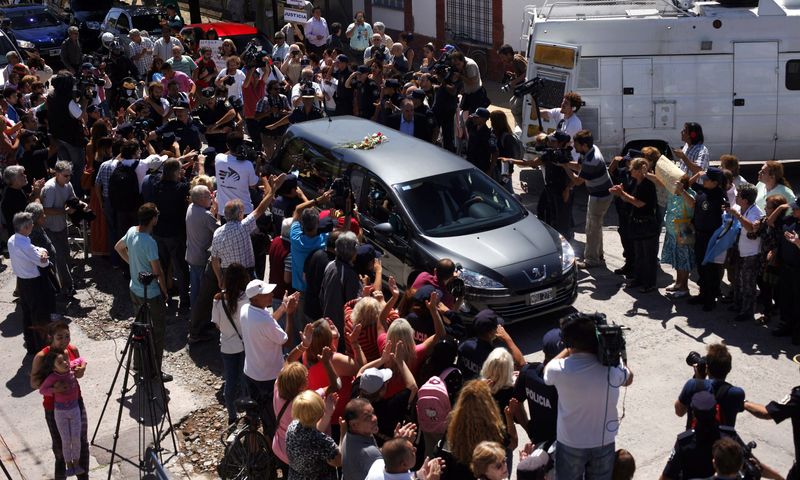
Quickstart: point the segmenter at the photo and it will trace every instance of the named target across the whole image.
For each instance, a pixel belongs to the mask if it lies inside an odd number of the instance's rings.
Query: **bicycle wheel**
[[[273,479],[274,465],[271,451],[264,436],[256,431],[246,430],[239,433],[230,445],[220,465],[225,465],[224,474],[228,474],[224,478],[239,480],[252,479]]]

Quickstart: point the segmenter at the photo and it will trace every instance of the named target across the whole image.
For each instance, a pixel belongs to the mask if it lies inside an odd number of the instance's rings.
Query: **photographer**
[[[376,33],[371,36],[371,43],[369,47],[364,50],[363,61],[365,65],[370,65],[374,61],[384,62],[387,61],[385,48],[381,36]]]
[[[328,117],[332,116],[336,114],[337,104],[336,95],[338,88],[338,81],[334,76],[334,70],[332,66],[325,65],[321,68],[320,73],[321,87],[323,95],[325,112]]]
[[[354,115],[366,119],[372,119],[375,114],[375,104],[380,97],[381,87],[377,82],[370,77],[370,67],[365,65],[359,65],[346,81],[346,87],[355,91],[354,95],[355,99]]]
[[[238,200],[242,202],[244,215],[250,214],[253,210],[253,204],[251,198],[250,190],[259,187],[259,178],[256,174],[253,163],[247,159],[240,156],[244,142],[244,137],[242,133],[233,131],[226,135],[227,152],[218,154],[215,159],[215,168],[214,173],[217,184],[217,198],[218,205],[227,205],[229,201]]]
[[[333,76],[337,81],[335,98],[336,106],[334,115],[338,116],[343,115],[353,115],[354,101],[353,89],[348,87],[346,83],[348,79],[353,73],[350,67],[349,59],[345,54],[341,54],[336,57],[334,65],[334,71]]]
[[[555,386],[558,392],[558,407],[556,465],[556,478],[568,480],[583,478],[589,480],[610,478],[615,458],[615,439],[618,422],[617,404],[619,396],[619,388],[629,386],[633,380],[633,374],[627,365],[605,366],[598,360],[598,349],[597,324],[604,321],[602,316],[576,313],[561,319],[560,323],[562,339],[566,348],[544,368],[544,384]]]
[[[433,76],[431,80],[435,84],[434,88],[433,103],[431,108],[434,114],[436,122],[441,128],[442,147],[451,152],[456,152],[455,141],[455,116],[458,106],[458,93],[461,87],[460,75],[445,65],[441,64],[436,64],[433,70]]]
[[[497,52],[501,59],[503,67],[505,71],[503,84],[503,90],[507,92],[512,91],[521,83],[525,81],[528,65],[527,60],[522,54],[515,52],[512,46],[508,44],[504,44],[499,48]],[[521,127],[523,125],[522,116],[522,111],[524,103],[524,98],[517,97],[515,94],[509,100],[509,105],[513,116],[517,125]]]
[[[168,299],[166,279],[160,265],[157,242],[152,235],[154,228],[158,221],[159,211],[153,203],[146,203],[137,210],[138,226],[130,227],[122,238],[115,244],[115,249],[123,260],[129,264],[130,278],[129,286],[131,299],[137,312],[146,303],[148,304],[152,326],[152,337],[158,368],[161,373],[161,381],[168,382],[172,380],[172,375],[161,372],[166,325],[166,299]],[[157,285],[149,284],[145,296],[143,280],[148,284],[154,276],[157,280]],[[141,359],[135,355],[136,370],[140,368]],[[141,272],[149,276],[150,280],[140,277]]]
[[[706,357],[702,357],[694,352],[687,359],[687,363],[691,363],[695,372],[694,377],[687,381],[674,405],[676,415],[681,417],[689,413],[686,424],[687,430],[693,427],[693,419],[689,407],[694,394],[701,391],[708,391],[714,396],[715,404],[719,404],[719,421],[720,425],[735,427],[737,414],[744,410],[745,392],[739,387],[734,386],[725,381],[732,368],[732,358],[727,347],[721,343],[708,345]]]
[[[576,115],[583,104],[582,98],[578,93],[570,91],[564,95],[562,102],[559,108],[547,109],[540,109],[539,112],[543,120],[557,122],[556,130],[564,132],[573,137],[578,131],[582,130],[582,124],[580,118]],[[578,153],[573,151],[572,156],[574,161],[578,161]]]
[[[85,164],[85,150],[86,138],[83,125],[85,118],[85,110],[90,100],[82,96],[77,101],[74,97],[75,77],[71,74],[64,71],[52,78],[53,91],[47,96],[46,111],[49,132],[59,143],[58,157],[63,160],[68,161],[75,172],[82,172]],[[82,195],[83,191],[80,186],[80,175],[76,175],[70,180],[76,195]]]
[[[462,98],[460,106],[461,110],[469,114],[474,112],[481,107],[488,107],[490,102],[484,86],[482,85],[479,67],[475,61],[467,57],[460,51],[454,51],[449,57],[453,69],[459,73],[460,77],[463,81]]]
[[[323,103],[324,98],[321,86],[316,82],[314,80],[314,73],[313,69],[309,67],[305,67],[301,72],[300,80],[296,84],[292,86],[290,101],[293,108],[302,105],[301,92],[310,88],[313,89],[316,100],[314,103],[315,108],[320,109]]]
[[[213,53],[211,48],[207,46],[200,47],[200,57],[196,62],[197,68],[192,71],[192,79],[199,90],[212,86],[218,74],[216,64],[213,59]]]
[[[385,125],[389,117],[401,109],[405,97],[399,92],[401,86],[399,80],[392,78],[387,78],[383,83],[381,91],[381,95],[377,103],[374,121]]]
[[[228,58],[226,62],[227,68],[219,72],[215,81],[215,84],[218,89],[227,89],[227,93],[226,98],[232,97],[241,98],[242,94],[242,86],[246,77],[243,71],[239,68],[241,64],[239,57],[234,55]]]
[[[105,72],[111,81],[111,85],[109,103],[116,106],[116,100],[119,92],[122,88],[123,81],[128,77],[132,78],[137,82],[142,78],[137,67],[130,58],[126,55],[123,47],[120,42],[115,40],[111,45],[110,50],[110,55],[106,62]]]
[[[289,124],[301,123],[305,121],[319,119],[323,117],[323,113],[316,105],[318,98],[314,89],[310,87],[306,87],[301,90],[301,97],[302,104],[296,106],[292,112],[279,120],[265,127],[266,131],[274,130]]]
[[[280,82],[273,80],[268,83],[265,96],[259,100],[256,106],[255,120],[257,121],[264,152],[270,158],[278,144],[286,128],[278,128],[267,131],[264,127],[278,121],[285,116],[291,113],[291,109],[287,97],[281,93]]]

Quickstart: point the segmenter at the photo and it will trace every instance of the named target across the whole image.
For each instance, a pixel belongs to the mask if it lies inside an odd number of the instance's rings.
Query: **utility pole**
[[[200,0],[188,0],[190,19],[190,23],[195,24],[202,23],[200,5]]]

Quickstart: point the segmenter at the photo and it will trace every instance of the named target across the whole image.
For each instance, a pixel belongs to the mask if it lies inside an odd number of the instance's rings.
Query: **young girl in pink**
[[[86,473],[79,465],[81,450],[80,436],[82,427],[80,410],[78,403],[80,393],[77,380],[74,373],[75,368],[86,363],[82,356],[70,362],[67,351],[53,349],[48,352],[44,359],[43,366],[39,374],[42,381],[39,392],[43,395],[53,395],[55,402],[54,415],[61,439],[64,460],[67,468],[66,472],[67,476],[80,475]]]

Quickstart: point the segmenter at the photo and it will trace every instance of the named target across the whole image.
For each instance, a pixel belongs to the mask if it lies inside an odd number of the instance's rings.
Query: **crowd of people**
[[[189,317],[188,346],[219,340],[228,423],[238,422],[237,400],[249,396],[258,406],[261,426],[279,468],[288,479],[475,479],[538,478],[554,468],[555,479],[631,479],[636,466],[631,453],[615,446],[619,390],[634,381],[627,364],[604,365],[598,358],[597,316],[570,314],[543,338],[544,361],[528,363],[494,311],[482,310],[467,326],[459,313],[460,299],[449,290],[457,267],[446,257],[401,293],[393,278],[383,279],[380,253],[366,243],[351,198],[329,189],[308,198],[293,174],[268,175],[267,162],[288,125],[325,116],[356,115],[459,153],[510,191],[513,167],[540,167],[545,174],[537,214],[568,239],[573,240],[573,189],[584,183],[589,195],[583,269],[604,266],[602,224],[612,202],[617,210],[626,263],[617,271],[644,294],[655,290],[660,232],[666,231],[660,260],[677,269],[671,296],[687,297],[689,274],[697,267],[701,294],[688,300],[710,310],[728,298],[737,321],[752,321],[759,307],[766,318],[779,311],[782,324],[774,331],[800,344],[800,306],[790,298],[800,292],[800,208],[778,162],[766,162],[756,186],[739,177],[736,157],[722,155],[722,168],[710,167],[700,125],[687,123],[682,133],[683,147],[674,153],[686,175],[673,185],[665,185],[655,166],[667,158],[651,146],[607,163],[577,115],[582,103],[579,93],[567,92],[560,107],[539,112],[558,127],[536,139],[546,151],[530,160],[502,111],[491,111],[477,63],[452,46],[413,48],[413,33],[402,33],[394,43],[381,22],[369,23],[359,11],[350,25],[328,24],[316,6],[305,24],[290,23],[275,34],[273,48],[239,54],[231,40],[224,40],[221,53],[226,68],[218,70],[211,49],[179,39],[180,22],[165,22],[160,32],[129,31],[130,45],[114,40],[100,63],[85,57],[75,28],[62,49],[63,69],[55,73],[36,55],[24,61],[10,52],[0,104],[6,125],[0,136],[0,158],[5,186],[0,206],[23,319],[25,349],[34,357],[30,384],[41,392],[55,457],[55,478],[88,478],[87,419],[78,381],[87,369],[61,317],[65,304],[76,301],[69,231],[88,228],[92,255],[104,258],[128,280],[133,308],[148,304],[160,381],[172,381],[168,364],[161,366],[168,317],[180,312]],[[720,434],[744,408],[760,418],[796,418],[800,394],[789,405],[745,403],[743,391],[724,382],[732,361],[724,345],[712,345],[676,401],[675,412],[690,419],[675,452],[692,451],[692,462],[674,454],[662,478],[727,477],[747,460],[735,436]],[[514,85],[524,80],[526,59],[506,44],[498,50]],[[530,438],[515,461],[518,424]],[[723,294],[719,287],[726,267],[732,290]],[[511,101],[519,124],[521,101]],[[764,465],[765,478],[782,478]],[[141,273],[157,279],[146,288]]]

